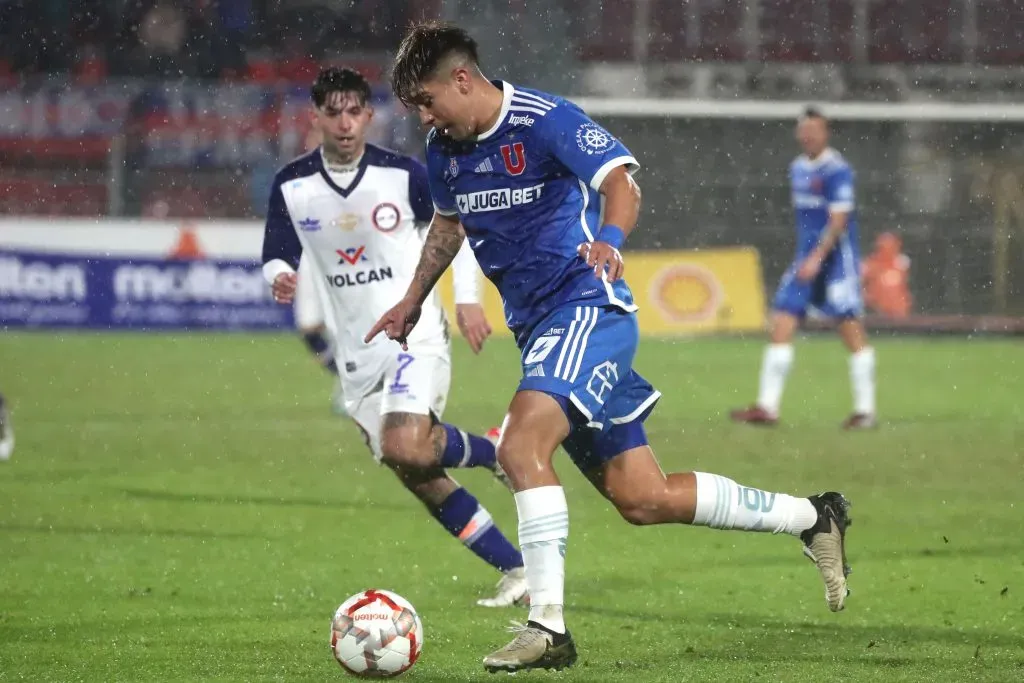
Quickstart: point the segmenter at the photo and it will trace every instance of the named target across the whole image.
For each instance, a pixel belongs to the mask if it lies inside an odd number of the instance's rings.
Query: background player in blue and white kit
[[[847,593],[844,548],[847,502],[836,492],[804,499],[742,486],[725,477],[703,473],[663,474],[648,443],[643,423],[661,395],[632,368],[638,342],[636,306],[622,275],[624,265],[619,249],[637,221],[641,194],[631,175],[638,163],[620,142],[570,102],[556,96],[486,79],[479,69],[476,42],[458,27],[427,23],[413,28],[398,50],[392,84],[400,100],[417,108],[421,121],[433,128],[427,137],[427,165],[435,213],[416,273],[406,294],[371,330],[368,341],[381,332],[405,345],[411,345],[429,292],[467,239],[483,269],[503,297],[507,322],[521,351],[522,379],[506,416],[497,454],[516,491],[519,531],[531,601],[529,620],[510,644],[483,659],[488,670],[566,667],[575,662],[576,650],[563,618],[568,511],[565,495],[551,462],[560,444],[597,489],[633,524],[680,523],[790,534],[800,537],[825,582],[828,607],[841,610]]]
[[[317,276],[325,320],[336,341],[336,356],[344,392],[346,413],[358,424],[375,458],[389,466],[448,532],[503,574],[496,595],[478,602],[486,606],[508,606],[524,598],[526,585],[521,554],[501,533],[484,507],[446,473],[444,468],[486,467],[505,480],[496,462],[494,439],[469,434],[453,425],[440,423],[448,394],[451,368],[448,323],[435,291],[424,306],[424,327],[403,353],[387,342],[367,345],[361,339],[374,322],[409,285],[423,245],[423,224],[433,215],[425,169],[418,161],[366,143],[366,136],[372,115],[369,83],[358,73],[345,69],[322,71],[312,89],[315,121],[323,136],[322,145],[285,166],[277,173],[270,198],[263,249],[264,273],[279,303],[293,303],[300,260]],[[456,276],[461,323],[477,352],[489,332],[478,299],[477,267],[469,250],[464,251]]]
[[[773,425],[777,422],[785,381],[793,362],[793,336],[810,308],[838,322],[838,332],[850,353],[849,369],[854,409],[843,425],[847,430],[875,427],[875,354],[868,341],[861,317],[863,312],[853,170],[843,157],[828,145],[829,135],[828,122],[819,110],[808,108],[797,122],[797,139],[804,152],[791,163],[789,172],[797,229],[797,257],[783,277],[774,300],[770,334],[771,343],[764,352],[757,403],[749,408],[733,411],[731,415],[734,420],[752,424]]]

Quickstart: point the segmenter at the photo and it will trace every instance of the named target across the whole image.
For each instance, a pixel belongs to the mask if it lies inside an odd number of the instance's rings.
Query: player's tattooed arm
[[[428,232],[418,265],[407,295],[421,305],[441,276],[450,265],[459,251],[465,238],[465,233],[457,217],[435,213]]]
[[[422,304],[440,277],[452,262],[458,252],[465,237],[463,229],[457,218],[435,213],[412,281],[404,297],[383,315],[364,337],[364,342],[369,343],[381,332],[385,332],[388,338],[400,343],[403,349],[408,350],[408,335],[412,332],[420,317]]]

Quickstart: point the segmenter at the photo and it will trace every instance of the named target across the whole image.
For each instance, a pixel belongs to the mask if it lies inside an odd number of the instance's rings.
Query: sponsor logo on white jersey
[[[366,257],[364,244],[357,247],[352,247],[342,250],[335,250],[340,258],[338,262],[339,265],[344,264],[355,265],[358,261],[366,262],[370,259]]]
[[[518,115],[512,114],[509,119],[509,125],[516,125],[531,126],[535,123],[535,119],[527,115]]]
[[[352,213],[344,213],[337,218],[331,221],[330,226],[336,227],[345,232],[351,232],[357,228],[359,221],[359,215]]]
[[[392,267],[381,267],[364,271],[330,274],[324,277],[330,287],[338,288],[358,286],[393,279]]]
[[[392,203],[386,202],[378,205],[373,209],[372,216],[372,221],[375,228],[380,231],[385,232],[390,232],[400,225],[401,217],[401,213],[397,206]]]
[[[528,204],[533,202],[540,198],[544,184],[542,183],[537,185],[523,188],[503,188],[456,195],[456,202],[459,212],[463,214],[487,212],[506,209],[519,205]]]

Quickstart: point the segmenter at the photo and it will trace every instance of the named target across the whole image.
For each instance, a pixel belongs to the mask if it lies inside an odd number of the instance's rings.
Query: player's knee
[[[635,526],[641,526],[661,523],[661,518],[657,509],[645,503],[641,503],[637,501],[622,501],[616,503],[616,508],[623,519],[628,523]]]
[[[670,508],[666,490],[658,488],[654,490],[633,491],[614,493],[609,496],[622,518],[631,525],[640,526],[664,523],[671,519]]]
[[[538,455],[536,445],[526,440],[514,438],[508,438],[507,434],[499,444],[496,451],[497,460],[502,469],[513,483],[526,482],[531,480],[539,472],[543,469],[542,460]]]
[[[782,311],[776,311],[772,318],[770,329],[770,339],[772,344],[787,344],[791,342],[799,323],[798,319],[790,313]]]
[[[507,436],[498,443],[496,450],[496,457],[499,464],[502,468],[509,476],[513,476],[518,471],[520,464],[516,455],[517,447]]]
[[[432,464],[429,442],[425,444],[420,443],[421,439],[418,430],[402,427],[385,429],[381,437],[381,458],[385,464],[394,467],[426,467]]]

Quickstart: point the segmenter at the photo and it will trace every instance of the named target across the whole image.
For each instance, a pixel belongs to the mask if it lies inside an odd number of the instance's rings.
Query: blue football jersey
[[[846,232],[840,243],[857,245],[857,219],[854,196],[854,174],[852,168],[838,152],[829,147],[816,159],[812,160],[804,155],[797,157],[791,164],[789,170],[793,204],[796,217],[798,256],[806,255],[817,245],[824,230],[828,223],[830,211],[849,213]]]
[[[445,215],[458,215],[482,271],[495,284],[503,300],[507,323],[521,347],[529,337],[532,329],[553,310],[566,305],[615,306],[627,311],[636,310],[630,290],[622,279],[612,283],[597,278],[576,251],[581,243],[593,241],[601,225],[601,199],[598,189],[611,170],[622,165],[633,173],[639,166],[627,148],[574,104],[562,98],[498,81],[494,82],[505,94],[496,125],[472,141],[454,141],[433,130],[428,134],[426,159],[431,194],[436,211]]]

